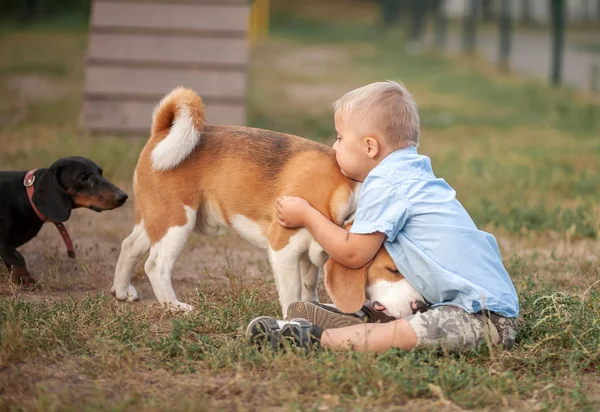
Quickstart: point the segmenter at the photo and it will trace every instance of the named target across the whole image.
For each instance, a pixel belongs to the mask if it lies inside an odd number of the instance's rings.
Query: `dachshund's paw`
[[[35,289],[37,284],[35,280],[32,277],[28,276],[26,277],[22,277],[19,279],[19,283],[21,287],[25,290],[31,290]]]
[[[25,290],[31,290],[35,288],[37,282],[33,279],[25,267],[16,267],[12,269],[11,278],[12,282],[20,287]]]

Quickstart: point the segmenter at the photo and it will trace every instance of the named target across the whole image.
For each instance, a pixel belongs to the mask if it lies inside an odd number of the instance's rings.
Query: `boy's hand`
[[[308,211],[312,206],[305,200],[298,197],[284,196],[276,199],[276,213],[280,225],[287,228],[296,228],[305,226],[305,217]]]

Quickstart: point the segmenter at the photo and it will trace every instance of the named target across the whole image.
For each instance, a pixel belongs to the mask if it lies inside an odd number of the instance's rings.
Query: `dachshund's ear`
[[[330,258],[325,265],[325,282],[326,289],[337,309],[345,313],[352,313],[360,310],[364,303],[365,299],[365,290],[367,279],[366,275],[369,264],[357,269],[348,268]]]
[[[71,213],[72,203],[70,198],[66,190],[60,183],[58,177],[58,168],[50,167],[43,172],[35,184],[35,189],[32,200],[39,211],[51,221],[58,222],[63,222],[69,219]]]

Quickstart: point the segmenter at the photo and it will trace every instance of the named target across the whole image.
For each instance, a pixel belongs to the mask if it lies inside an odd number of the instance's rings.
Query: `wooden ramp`
[[[247,31],[250,2],[245,0],[94,0],[92,6],[81,121],[83,131],[102,134],[123,134],[147,136],[150,128],[153,109],[160,99],[174,87],[183,86],[196,90],[205,101],[207,122],[211,124],[245,125],[246,121],[246,95],[248,52]]]

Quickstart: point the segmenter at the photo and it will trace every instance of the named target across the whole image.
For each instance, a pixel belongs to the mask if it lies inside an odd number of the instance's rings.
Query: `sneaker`
[[[323,329],[317,325],[312,323],[305,319],[295,318],[289,321],[281,330],[281,339],[290,343],[294,346],[309,350],[319,345]]]
[[[346,314],[340,311],[335,307],[324,304],[301,301],[295,302],[288,307],[288,318],[303,318],[322,328],[323,330],[350,326],[367,323],[387,322],[394,319],[365,305],[359,311],[352,314]]]
[[[262,316],[253,319],[247,326],[246,334],[251,344],[255,345],[261,349],[265,347],[269,347],[273,350],[277,350],[280,344],[280,337],[281,327],[276,318],[266,316]]]
[[[257,346],[261,349],[267,347],[275,351],[285,346],[285,342],[291,343],[292,346],[298,347],[309,350],[318,345],[323,331],[318,325],[314,325],[305,319],[280,320],[275,318],[264,316],[253,319],[247,326],[246,335],[251,343]]]

